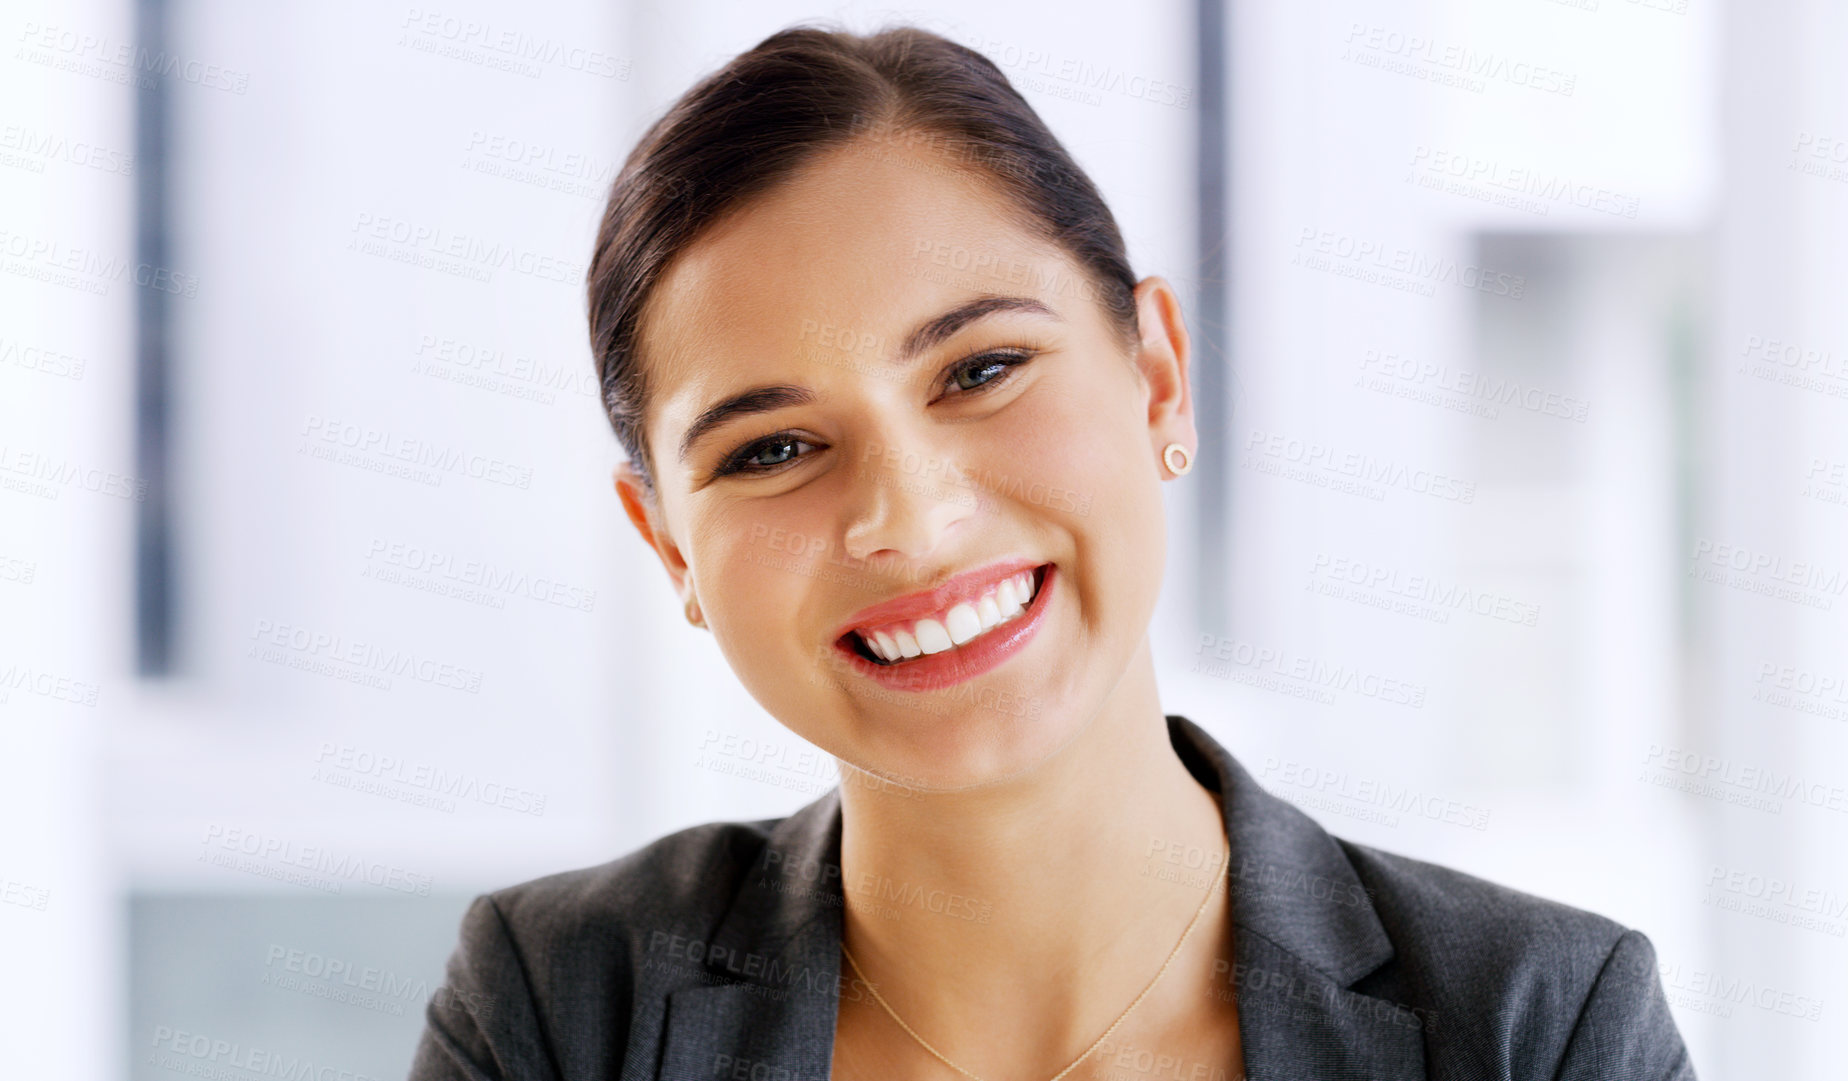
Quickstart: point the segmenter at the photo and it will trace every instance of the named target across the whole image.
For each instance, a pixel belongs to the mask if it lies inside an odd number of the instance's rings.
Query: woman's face
[[[923,788],[964,788],[1019,774],[1059,750],[1110,705],[1145,638],[1165,563],[1160,449],[1172,440],[1195,446],[1185,375],[1187,344],[1171,289],[1155,278],[1137,287],[1142,336],[1132,348],[1107,321],[1090,280],[1067,255],[1019,228],[983,179],[927,152],[862,141],[829,153],[712,229],[678,256],[651,295],[639,342],[652,389],[645,431],[655,467],[658,500],[649,506],[626,465],[616,476],[625,506],[685,596],[694,596],[724,655],[754,698],[795,733],[866,772]]]

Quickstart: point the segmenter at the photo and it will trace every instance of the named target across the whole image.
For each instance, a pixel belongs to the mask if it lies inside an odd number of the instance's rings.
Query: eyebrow
[[[977,297],[930,319],[917,327],[904,341],[895,360],[896,365],[906,364],[928,350],[947,341],[967,325],[989,315],[1004,311],[1037,314],[1057,320],[1061,317],[1043,302],[1031,297],[989,294]],[[684,462],[695,445],[711,432],[735,419],[813,402],[816,395],[808,387],[792,384],[770,384],[754,387],[726,398],[707,408],[690,425],[681,442],[678,457]]]
[[[968,324],[993,313],[1004,311],[1026,312],[1058,319],[1058,314],[1039,300],[1028,297],[990,294],[974,298],[920,325],[905,341],[897,357],[899,364],[908,363],[921,353],[946,341]]]

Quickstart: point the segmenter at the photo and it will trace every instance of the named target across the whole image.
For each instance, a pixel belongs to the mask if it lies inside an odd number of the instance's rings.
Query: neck
[[[1152,977],[1202,903],[1201,889],[1160,873],[1178,866],[1219,868],[1226,844],[1219,805],[1179,760],[1171,744],[1146,642],[1103,708],[1068,745],[1042,764],[1000,785],[907,798],[871,786],[843,785],[842,869],[848,946],[880,993],[905,1021],[953,1060],[959,1047],[978,1060],[1028,1073],[1063,1054],[1068,1057],[1097,1037]],[[1223,905],[1201,917],[1188,944],[1214,941],[1223,924]],[[993,1058],[999,1047],[1019,1053],[1013,1064]]]

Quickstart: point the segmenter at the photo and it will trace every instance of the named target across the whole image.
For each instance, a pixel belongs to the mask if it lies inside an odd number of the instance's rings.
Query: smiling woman
[[[1133,278],[1116,224],[1096,189],[994,65],[968,49],[912,28],[861,36],[801,28],[774,35],[689,91],[642,139],[613,186],[589,275],[591,338],[609,419],[626,455],[613,480],[628,517],[744,686],[770,714],[839,761],[844,784],[788,818],[690,828],[602,866],[553,876],[477,898],[447,971],[454,997],[493,1009],[430,1009],[413,1077],[1062,1078],[1067,1076],[1691,1078],[1645,937],[1599,917],[1338,839],[1262,788],[1199,726],[1162,710],[1147,635],[1165,569],[1162,483],[1187,473],[1195,444],[1187,335],[1175,293],[1161,277]]]

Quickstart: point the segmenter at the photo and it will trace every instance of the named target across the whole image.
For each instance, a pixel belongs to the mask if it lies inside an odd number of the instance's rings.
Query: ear
[[[667,531],[657,498],[644,482],[641,475],[629,461],[624,460],[615,467],[612,474],[614,487],[627,516],[646,544],[650,546],[661,560],[678,594],[685,600],[689,594],[690,586],[687,562]]]
[[[1148,418],[1151,447],[1158,457],[1168,443],[1180,442],[1192,457],[1198,445],[1189,380],[1190,341],[1176,293],[1164,278],[1154,276],[1143,279],[1134,290],[1138,318],[1139,336],[1134,359],[1148,396]]]

